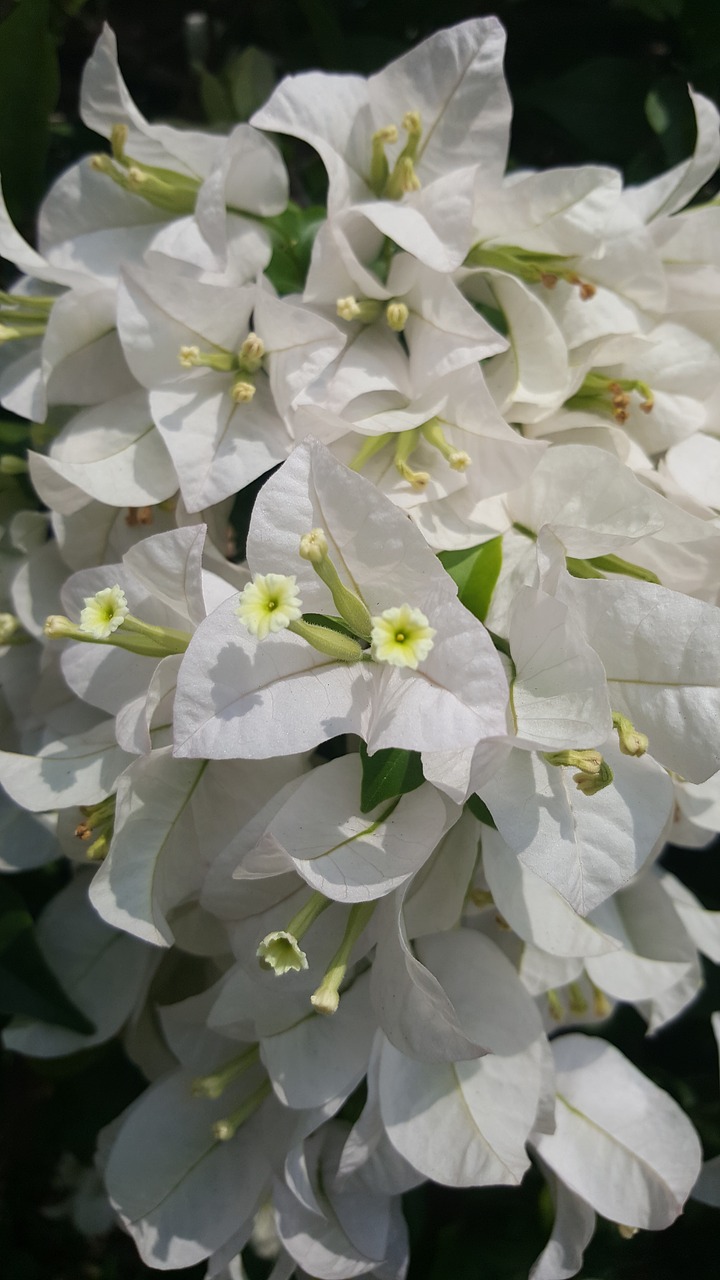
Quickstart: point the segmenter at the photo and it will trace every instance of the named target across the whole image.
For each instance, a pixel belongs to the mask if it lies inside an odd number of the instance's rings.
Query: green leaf
[[[20,0],[0,25],[0,164],[6,201],[13,221],[21,222],[29,217],[45,186],[45,164],[49,135],[49,117],[56,103],[59,90],[59,72],[55,41],[50,31],[50,10],[48,0]]]
[[[326,218],[326,209],[320,206],[312,206],[306,209],[290,204],[285,212],[277,217],[260,220],[271,233],[274,247],[273,255],[266,273],[280,294],[303,291],[315,237],[320,226]]]
[[[3,878],[0,882],[0,1015],[22,1015],[65,1027],[83,1034],[92,1034],[94,1027],[69,999],[47,964],[35,938],[32,919],[16,889]]]
[[[360,750],[363,772],[361,787],[361,812],[366,814],[385,801],[413,791],[422,785],[424,781],[420,756],[418,752],[392,748],[380,750],[369,757],[365,744],[361,743]]]
[[[198,91],[205,118],[209,124],[214,125],[231,124],[235,122],[235,113],[229,92],[219,77],[207,70],[203,64],[198,62],[193,66],[198,76]]]
[[[475,617],[484,622],[502,564],[502,537],[497,537],[474,548],[457,551],[448,551],[440,553],[439,558],[443,566],[457,584],[459,600]]]
[[[470,796],[466,802],[466,806],[475,817],[482,823],[497,830],[496,824],[489,810],[484,802],[478,794],[475,793]]]
[[[235,119],[245,121],[268,99],[275,85],[276,79],[273,63],[269,55],[255,46],[250,45],[230,58],[223,74],[229,88]]]
[[[30,430],[30,424],[26,423],[7,420],[0,420],[0,443],[7,445],[26,444]]]

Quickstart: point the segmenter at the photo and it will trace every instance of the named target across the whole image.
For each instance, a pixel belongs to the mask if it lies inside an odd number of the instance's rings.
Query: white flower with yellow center
[[[252,583],[247,584],[241,593],[235,612],[251,634],[262,640],[269,634],[287,628],[291,622],[299,620],[302,616],[301,600],[297,592],[297,577],[270,573],[265,575],[257,574]]]
[[[416,669],[421,661],[425,659],[433,648],[433,638],[437,631],[429,626],[427,617],[420,611],[405,603],[399,607],[384,610],[382,614],[372,618],[371,648],[374,660],[395,666]]]
[[[126,596],[118,584],[102,589],[93,596],[85,597],[80,619],[80,629],[97,640],[106,639],[119,628],[129,613],[129,609]]]

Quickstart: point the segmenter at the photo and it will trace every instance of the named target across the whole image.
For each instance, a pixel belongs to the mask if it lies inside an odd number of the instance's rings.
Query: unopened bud
[[[593,796],[613,782],[613,771],[604,759],[598,773],[579,772],[573,775],[573,780],[581,793],[589,797]]]
[[[288,629],[302,638],[318,651],[338,661],[351,662],[362,660],[365,654],[363,647],[355,640],[341,632],[335,630],[328,626],[307,622],[303,620],[290,622]]]
[[[328,542],[323,528],[317,527],[301,537],[299,552],[300,556],[314,564],[318,564],[328,556]]]
[[[422,123],[420,113],[416,110],[406,111],[403,117],[402,124],[403,129],[410,134],[420,135],[422,131]]]
[[[603,758],[600,752],[594,749],[582,750],[570,750],[542,753],[544,759],[554,767],[573,767],[590,776],[598,776],[603,764]]]
[[[620,750],[623,754],[635,757],[641,757],[648,750],[648,736],[636,730],[634,726],[630,720],[618,713],[613,713],[612,717],[613,725],[618,734]]]
[[[117,163],[122,164],[125,162],[125,150],[127,143],[129,132],[127,124],[117,122],[111,128],[110,143],[113,157]]]

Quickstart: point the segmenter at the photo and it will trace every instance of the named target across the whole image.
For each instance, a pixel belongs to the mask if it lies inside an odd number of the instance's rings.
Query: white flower
[[[84,606],[80,618],[80,629],[96,639],[106,639],[121,626],[129,611],[126,595],[119,585],[101,589],[93,595],[84,598]]]
[[[247,584],[241,594],[235,612],[253,636],[263,640],[269,634],[287,628],[292,621],[296,621],[302,617],[301,601],[297,591],[297,577],[271,573],[266,575],[257,574],[252,582]]]
[[[399,607],[384,610],[381,615],[373,617],[372,642],[372,653],[375,660],[399,667],[408,667],[416,670],[420,662],[426,658],[433,647],[433,638],[437,631],[429,626],[427,617],[419,610],[406,603]]]

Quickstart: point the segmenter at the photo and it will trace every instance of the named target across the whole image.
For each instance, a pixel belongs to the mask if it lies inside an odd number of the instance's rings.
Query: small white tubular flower
[[[415,670],[428,655],[433,647],[433,638],[437,631],[429,626],[427,617],[420,611],[405,603],[399,607],[385,610],[381,615],[373,617],[371,639],[372,656],[377,661],[400,667],[409,667]]]
[[[80,618],[80,629],[95,639],[106,639],[119,628],[129,613],[129,609],[125,593],[116,583],[114,586],[102,589],[93,596],[84,598],[84,606]]]
[[[302,617],[301,601],[297,591],[297,580],[294,575],[288,576],[270,573],[266,575],[258,574],[252,583],[247,584],[241,593],[235,612],[251,634],[262,640],[269,634],[285,628]]]
[[[306,954],[300,947],[297,940],[293,934],[287,931],[276,931],[267,935],[258,946],[256,953],[262,967],[273,970],[276,976],[281,976],[290,971],[299,971],[308,969],[308,963]]]

